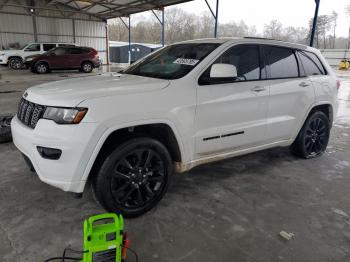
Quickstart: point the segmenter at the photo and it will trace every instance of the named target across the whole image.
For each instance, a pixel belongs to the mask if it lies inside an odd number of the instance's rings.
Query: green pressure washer
[[[57,260],[66,261],[97,262],[125,262],[127,250],[129,250],[135,255],[136,261],[138,261],[137,254],[129,248],[130,242],[127,238],[127,234],[123,231],[124,227],[123,216],[112,213],[107,213],[105,214],[96,215],[89,218],[84,221],[84,251],[77,251],[70,248],[65,249],[62,257],[56,257],[46,260],[45,262]],[[79,258],[67,256],[65,255],[69,252],[76,254],[83,254],[83,259]]]
[[[83,258],[83,262],[99,262],[110,261],[121,262],[122,258],[122,250],[124,238],[123,230],[124,226],[122,217],[112,213],[110,214],[104,214],[93,216],[84,221],[84,250],[89,252],[84,253]]]

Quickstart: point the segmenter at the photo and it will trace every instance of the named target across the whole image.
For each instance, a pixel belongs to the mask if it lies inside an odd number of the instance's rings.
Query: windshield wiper
[[[132,72],[125,72],[125,74],[129,74],[134,75],[153,78],[167,79],[167,78],[158,74],[152,73],[148,73]]]

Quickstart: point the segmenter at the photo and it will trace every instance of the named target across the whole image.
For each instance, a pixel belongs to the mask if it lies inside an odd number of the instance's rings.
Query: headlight
[[[79,124],[86,114],[88,110],[87,108],[65,108],[51,107],[47,107],[43,116],[44,119],[47,119],[52,120],[58,124]]]
[[[34,59],[32,58],[26,58],[25,61],[32,61]]]

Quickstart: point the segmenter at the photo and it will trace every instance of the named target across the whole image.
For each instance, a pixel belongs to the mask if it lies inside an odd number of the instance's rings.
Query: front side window
[[[300,76],[299,75],[298,65],[294,51],[288,48],[265,46],[265,53],[266,57],[270,70],[270,79],[288,78],[292,78]]]
[[[237,77],[218,79],[219,78],[214,79],[210,78],[210,72],[212,65],[203,73],[199,80],[199,85],[227,83],[230,82],[248,81],[259,80],[260,78],[259,48],[257,45],[239,45],[231,48],[225,52],[218,58],[217,58],[213,64],[230,64],[236,67],[237,73]]]
[[[54,44],[43,44],[43,49],[44,51],[48,51],[56,47],[56,45]]]
[[[319,59],[312,53],[303,51],[299,51],[298,53],[301,61],[303,65],[305,72],[307,76],[318,75],[325,75],[326,73]]]
[[[189,43],[185,44],[178,44],[165,47],[157,51],[143,59],[140,60],[123,71],[123,73],[128,74],[150,77],[165,79],[177,79],[182,77],[189,73],[194,68],[209,54],[221,44],[215,43]]]
[[[29,45],[28,47],[26,47],[24,51],[40,51],[40,44],[33,44]]]

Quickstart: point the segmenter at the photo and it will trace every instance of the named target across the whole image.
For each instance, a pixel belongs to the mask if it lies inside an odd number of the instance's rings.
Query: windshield
[[[182,77],[189,73],[195,66],[221,44],[215,43],[189,43],[187,44],[180,44],[168,46],[161,49],[130,66],[121,73],[123,73],[157,78],[166,79],[177,79]]]

